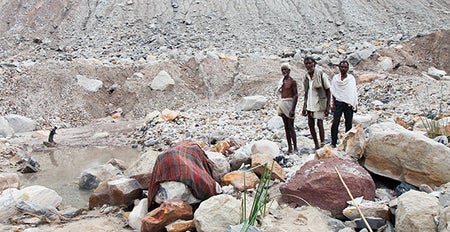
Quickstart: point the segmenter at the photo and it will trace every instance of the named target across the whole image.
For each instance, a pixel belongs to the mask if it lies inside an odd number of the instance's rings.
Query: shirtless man
[[[290,75],[291,69],[289,63],[283,63],[281,66],[281,70],[283,77],[278,86],[278,90],[281,94],[281,99],[278,105],[278,115],[282,117],[284,125],[285,132],[288,145],[288,149],[287,153],[298,152],[296,134],[294,124],[295,115],[295,111],[298,99],[297,83]]]
[[[330,108],[330,84],[327,75],[320,69],[315,69],[316,61],[311,57],[306,57],[304,60],[304,64],[307,70],[307,72],[303,78],[304,84],[303,82],[305,92],[304,95],[304,103],[302,113],[302,115],[308,117],[308,124],[310,131],[312,137],[315,145],[315,149],[319,149],[320,147],[324,145],[324,132],[323,121],[324,117],[328,116]],[[319,135],[321,143],[319,144],[315,128],[315,123],[317,120],[317,126],[319,130]]]

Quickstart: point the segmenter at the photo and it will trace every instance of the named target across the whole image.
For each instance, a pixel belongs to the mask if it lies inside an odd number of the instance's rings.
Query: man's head
[[[346,74],[348,71],[349,67],[349,63],[345,60],[344,60],[340,62],[339,65],[339,69],[341,74]]]
[[[287,63],[283,63],[281,66],[281,71],[283,75],[284,76],[288,76],[290,74],[291,68],[289,64]]]
[[[311,57],[305,57],[304,60],[304,64],[308,72],[309,73],[313,73],[314,71],[314,70],[316,63],[315,59]]]

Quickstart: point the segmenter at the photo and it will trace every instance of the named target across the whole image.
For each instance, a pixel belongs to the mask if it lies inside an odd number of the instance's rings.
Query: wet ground
[[[139,151],[128,146],[115,147],[99,146],[94,147],[76,148],[72,148],[61,150],[48,150],[44,152],[36,152],[29,155],[40,163],[40,171],[36,173],[24,174],[21,178],[22,184],[22,188],[27,186],[36,185],[41,185],[54,190],[63,198],[62,206],[72,206],[78,208],[84,207],[88,205],[89,197],[92,191],[79,190],[78,182],[81,172],[89,168],[107,163],[111,159],[115,158],[124,161],[126,165],[129,165],[137,159],[140,155]]]

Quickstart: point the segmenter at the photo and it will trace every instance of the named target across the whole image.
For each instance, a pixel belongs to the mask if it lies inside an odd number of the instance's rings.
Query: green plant
[[[440,127],[439,122],[432,118],[426,118],[431,120],[425,120],[421,117],[422,124],[423,124],[427,132],[427,134],[430,138],[434,138],[440,135]]]
[[[251,210],[247,218],[247,209],[246,205],[247,201],[247,188],[244,188],[244,192],[243,199],[241,202],[242,206],[241,210],[241,218],[240,223],[244,224],[240,232],[246,232],[249,230],[250,226],[254,226],[258,218],[262,222],[263,218],[267,215],[266,207],[268,204],[268,202],[273,202],[276,198],[283,197],[292,197],[304,202],[307,205],[314,208],[315,210],[319,210],[314,207],[308,202],[304,199],[298,196],[291,194],[279,194],[269,197],[268,192],[273,169],[274,163],[276,161],[272,161],[270,169],[267,168],[268,164],[260,165],[251,169],[246,171],[246,172],[251,171],[262,166],[264,167],[253,201]],[[244,186],[246,186],[245,182],[245,171],[244,174]],[[324,223],[325,224],[322,218],[318,218]],[[269,208],[271,207],[270,203]]]
[[[441,125],[438,121],[439,117],[444,113],[443,110],[444,89],[444,85],[441,85],[441,98],[440,96],[441,101],[439,105],[439,109],[437,110],[431,108],[430,105],[431,100],[429,99],[430,95],[427,86],[426,90],[427,102],[423,103],[420,102],[417,95],[415,95],[416,100],[418,101],[419,105],[423,107],[422,112],[420,119],[426,130],[427,134],[430,138],[434,138],[441,135],[449,136],[448,132],[444,129],[450,124],[446,121]],[[426,119],[422,118],[426,116]]]
[[[244,189],[244,193],[243,197],[242,204],[241,218],[240,223],[245,223],[241,231],[245,232],[249,230],[250,226],[254,226],[259,216],[265,217],[266,213],[266,206],[269,200],[268,195],[268,191],[272,174],[274,163],[276,161],[272,161],[270,170],[267,168],[268,164],[260,165],[247,171],[251,171],[262,166],[263,166],[263,170],[260,179],[259,183],[256,190],[251,209],[247,218],[247,188]],[[245,172],[244,174],[244,186],[245,184]]]

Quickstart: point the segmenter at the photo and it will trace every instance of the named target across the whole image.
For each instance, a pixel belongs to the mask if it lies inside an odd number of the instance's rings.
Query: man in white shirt
[[[349,68],[349,63],[345,60],[340,62],[339,67],[340,74],[337,74],[332,78],[331,85],[332,102],[331,111],[335,113],[333,113],[333,121],[331,129],[331,139],[332,137],[331,146],[336,147],[338,136],[338,130],[341,116],[344,114],[345,124],[345,132],[349,131],[352,127],[353,113],[357,111],[358,96],[355,77],[352,75],[347,73]]]

